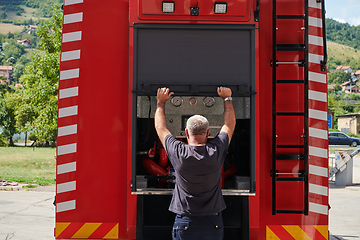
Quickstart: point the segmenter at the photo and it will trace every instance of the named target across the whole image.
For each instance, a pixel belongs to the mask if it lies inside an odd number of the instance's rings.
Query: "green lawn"
[[[54,157],[56,154],[56,148],[43,148],[21,147],[0,147],[0,179],[4,180],[15,181],[21,183],[41,185],[43,186],[50,185],[55,185],[54,179],[56,176],[56,161]]]

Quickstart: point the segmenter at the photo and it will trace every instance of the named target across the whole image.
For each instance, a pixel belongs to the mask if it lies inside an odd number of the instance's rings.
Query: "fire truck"
[[[154,114],[156,106],[156,92],[159,87],[168,87],[175,93],[166,104],[167,127],[176,138],[185,142],[184,128],[188,117],[194,114],[204,115],[210,121],[210,139],[218,134],[223,123],[223,101],[217,96],[216,87],[226,86],[232,89],[237,124],[223,168],[221,179],[222,191],[227,207],[223,212],[225,240],[239,239],[328,239],[328,142],[325,19],[324,0],[108,0],[65,0],[63,7],[63,26],[59,84],[57,156],[56,218],[54,234],[56,239],[170,239],[175,215],[168,210],[175,182],[174,171],[154,129]]]

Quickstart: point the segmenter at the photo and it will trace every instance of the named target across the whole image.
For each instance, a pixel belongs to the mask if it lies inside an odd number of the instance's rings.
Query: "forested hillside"
[[[34,16],[37,17],[44,17],[48,18],[51,17],[52,13],[52,6],[56,3],[60,4],[64,1],[62,0],[0,0],[0,4],[2,12],[0,16],[1,21],[2,20],[7,18],[6,17],[7,13],[13,11],[14,13],[15,11],[17,16],[20,16],[25,13],[25,11],[24,7],[34,8]]]
[[[342,90],[341,84],[351,79],[350,74],[343,71],[335,71],[337,66],[350,66],[354,72],[360,69],[360,26],[352,26],[347,23],[341,23],[331,19],[326,19],[326,29],[328,44],[328,62],[327,66],[328,70],[328,84],[336,84],[335,89],[337,93],[333,93],[329,88],[328,95],[328,108],[335,113],[335,124],[334,128],[337,128],[337,115],[345,114],[349,113],[360,112],[360,93],[344,93]]]
[[[347,23],[341,23],[331,19],[326,18],[326,31],[328,43],[328,69],[330,72],[336,69],[336,67],[340,65],[347,66],[351,66],[352,68],[357,70],[360,69],[360,26],[352,26]],[[337,43],[337,44],[330,43],[332,42]],[[344,44],[346,46],[340,46]]]

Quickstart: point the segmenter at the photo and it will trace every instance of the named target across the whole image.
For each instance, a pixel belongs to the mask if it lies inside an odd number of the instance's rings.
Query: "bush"
[[[7,146],[7,141],[6,137],[2,134],[0,134],[0,147],[4,147]]]
[[[36,135],[33,133],[31,133],[28,138],[30,141],[36,141],[37,139]]]

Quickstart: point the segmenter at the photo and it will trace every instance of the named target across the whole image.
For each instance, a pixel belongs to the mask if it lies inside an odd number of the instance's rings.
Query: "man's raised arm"
[[[229,145],[235,128],[236,122],[235,112],[234,109],[231,96],[232,92],[230,88],[224,87],[218,87],[217,91],[219,96],[224,100],[224,124],[221,129],[220,132],[225,132],[228,134],[229,138]]]
[[[172,133],[167,129],[166,125],[165,110],[165,105],[166,101],[170,98],[170,96],[174,94],[174,93],[169,91],[169,88],[159,88],[157,92],[157,105],[154,118],[155,126],[156,131],[160,140],[164,147],[164,143],[165,137]]]

